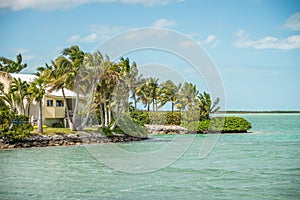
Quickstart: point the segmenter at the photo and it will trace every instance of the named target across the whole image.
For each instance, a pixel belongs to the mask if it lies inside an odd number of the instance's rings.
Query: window
[[[48,98],[47,103],[47,107],[53,107],[53,100],[49,100]]]
[[[62,100],[56,100],[56,107],[64,107],[64,104]]]

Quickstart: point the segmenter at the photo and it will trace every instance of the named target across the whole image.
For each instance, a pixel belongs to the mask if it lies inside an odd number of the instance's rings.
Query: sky
[[[17,53],[22,53],[24,60],[29,66],[21,73],[33,73],[38,66],[42,66],[59,56],[62,50],[73,45],[78,45],[83,50],[88,52],[93,50],[98,45],[121,33],[137,28],[152,27],[160,27],[175,31],[188,37],[201,46],[212,61],[219,72],[225,90],[227,110],[300,110],[300,94],[299,90],[300,74],[300,0],[216,0],[212,1],[208,0],[72,0],[0,0],[0,22],[1,26],[0,39],[0,55],[14,60]],[[126,55],[132,61],[136,61],[142,71],[152,71],[169,68],[173,68],[188,81],[197,84],[199,91],[206,90],[210,86],[205,86],[205,82],[193,72],[189,71],[189,63],[177,56],[160,51],[144,50]],[[121,47],[123,43],[121,41],[115,48]],[[174,76],[166,72],[164,77]],[[183,73],[190,73],[186,77]]]

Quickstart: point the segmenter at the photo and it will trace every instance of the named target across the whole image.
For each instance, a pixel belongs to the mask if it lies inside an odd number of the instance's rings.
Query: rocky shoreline
[[[21,141],[13,143],[8,142],[1,139],[0,140],[0,149],[17,148],[43,147],[52,146],[58,146],[79,145],[84,144],[103,143],[107,143],[128,142],[139,141],[147,139],[148,138],[143,138],[125,135],[118,135],[107,137],[98,133],[75,133],[77,134],[45,135],[35,135],[31,137]]]
[[[145,124],[145,127],[149,133],[154,134],[187,134],[189,133],[188,129],[185,128],[177,125],[159,125],[149,124]]]

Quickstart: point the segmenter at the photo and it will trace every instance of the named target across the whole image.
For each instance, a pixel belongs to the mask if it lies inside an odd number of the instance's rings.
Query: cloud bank
[[[284,50],[295,49],[300,48],[300,35],[295,35],[287,37],[288,38],[281,39],[271,36],[267,36],[256,40],[250,39],[247,34],[244,30],[240,30],[235,33],[235,35],[237,38],[237,40],[233,45],[238,48],[244,48],[265,49],[280,49]]]
[[[161,19],[156,20],[153,24],[154,27],[158,27],[165,28],[173,26],[177,23],[176,22],[175,20],[171,20],[163,18]]]
[[[288,18],[284,24],[284,27],[291,30],[295,31],[299,31],[300,29],[300,13],[298,12],[296,12],[296,13],[292,15]]]
[[[161,6],[166,5],[172,2],[181,2],[184,0],[1,0],[0,3],[0,10],[1,8],[8,9],[14,11],[22,10],[26,9],[47,10],[67,9],[69,8],[76,7],[83,4],[92,3],[106,3],[117,2],[125,4],[140,4],[148,7],[157,6]]]

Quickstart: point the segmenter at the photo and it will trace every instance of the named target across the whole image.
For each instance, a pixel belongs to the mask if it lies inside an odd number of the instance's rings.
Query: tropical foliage
[[[28,116],[24,115],[18,115],[9,110],[9,108],[1,105],[0,110],[0,139],[2,139],[6,142],[15,142],[26,139],[29,135],[30,137],[30,132],[33,130],[32,126],[29,122],[29,120]],[[4,102],[0,103],[3,104],[3,103]]]
[[[84,52],[77,46],[73,46],[64,49],[58,57],[43,67],[39,67],[36,74],[37,78],[30,84],[20,79],[15,79],[11,80],[9,91],[5,94],[3,87],[0,87],[1,97],[6,103],[11,111],[17,114],[25,114],[29,115],[30,105],[33,101],[37,102],[39,106],[39,132],[43,132],[42,125],[43,114],[42,111],[42,101],[47,87],[50,92],[59,90],[62,92],[66,109],[66,116],[70,130],[83,130],[91,120],[94,112],[98,118],[100,126],[109,131],[118,129],[118,125],[128,120],[127,112],[131,111],[131,118],[135,121],[139,121],[139,124],[151,123],[166,124],[179,124],[184,121],[195,121],[209,119],[211,114],[219,110],[218,104],[220,99],[212,101],[210,95],[206,93],[201,94],[194,84],[187,82],[176,84],[170,80],[161,83],[158,78],[151,77],[145,78],[140,74],[136,63],[129,60],[129,58],[121,58],[116,62],[112,62],[108,55],[103,55],[99,52],[89,53]],[[22,63],[22,56],[18,54],[16,62],[5,58],[0,59],[1,75],[4,76],[8,73],[18,72],[28,66]],[[67,89],[73,91],[75,96],[72,102],[68,101],[65,93]],[[159,109],[169,107],[171,112],[157,112]],[[136,110],[143,107],[147,110],[142,112]]]
[[[16,57],[16,61],[3,57],[0,57],[0,71],[10,73],[18,73],[23,69],[27,67],[27,64],[22,63],[22,55],[20,54],[19,53]]]
[[[251,129],[251,123],[243,118],[239,117],[231,116],[227,116],[229,117],[221,118],[220,117],[193,122],[182,124],[192,132],[205,133],[219,132],[226,133],[238,133],[247,132],[247,130]]]

